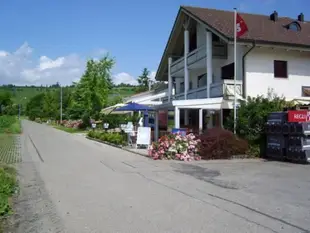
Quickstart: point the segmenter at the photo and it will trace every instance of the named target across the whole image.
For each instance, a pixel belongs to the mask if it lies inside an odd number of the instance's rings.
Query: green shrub
[[[113,114],[109,114],[107,115],[102,115],[101,117],[102,123],[109,123],[109,128],[112,129],[117,128],[122,124],[127,123],[125,122],[129,121],[129,117],[126,115],[121,114],[119,115]]]
[[[237,123],[236,132],[239,137],[244,139],[248,141],[250,148],[249,153],[253,153],[253,155],[258,155],[260,146],[263,144],[265,139],[264,134],[264,126],[266,122],[268,115],[272,112],[283,111],[283,108],[287,107],[291,104],[286,101],[284,97],[279,97],[275,95],[271,92],[269,92],[267,97],[262,96],[254,97],[248,97],[246,101],[241,101],[239,108],[237,110]],[[225,123],[225,128],[233,132],[234,124],[233,110]]]
[[[126,143],[126,134],[120,133],[113,133],[98,131],[89,131],[88,133],[88,137],[89,137],[101,140],[102,141],[107,142],[118,145],[125,145]]]
[[[21,128],[20,121],[16,118],[18,117],[13,116],[9,116],[3,115],[4,116],[0,116],[0,133],[19,133],[21,132]]]
[[[3,166],[1,167],[0,168],[0,215],[2,216],[7,214],[10,212],[11,208],[9,201],[9,197],[12,196],[16,189],[17,184],[15,170],[14,168]]]

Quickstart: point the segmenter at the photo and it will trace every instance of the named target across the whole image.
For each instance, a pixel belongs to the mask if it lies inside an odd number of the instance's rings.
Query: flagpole
[[[237,10],[238,9],[234,8],[234,107],[234,134],[236,134],[237,118],[237,110],[236,106],[237,106],[236,88],[237,70],[237,64],[236,66],[237,58],[237,23]]]

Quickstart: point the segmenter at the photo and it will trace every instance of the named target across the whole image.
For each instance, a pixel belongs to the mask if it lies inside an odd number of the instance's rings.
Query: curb
[[[142,156],[152,160],[151,158],[146,155],[142,153],[133,151],[129,149],[125,148],[122,146],[117,145],[112,143],[100,140],[101,139],[92,138],[88,136],[86,136],[87,139],[98,142],[104,144],[120,149],[128,152]]]

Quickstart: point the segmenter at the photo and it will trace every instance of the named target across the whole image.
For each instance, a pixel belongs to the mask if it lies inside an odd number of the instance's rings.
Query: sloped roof
[[[248,27],[248,32],[243,35],[240,39],[252,41],[254,40],[258,42],[273,43],[292,45],[293,46],[310,47],[310,22],[305,21],[301,22],[297,20],[297,14],[295,19],[287,17],[281,17],[280,13],[277,21],[271,20],[269,15],[263,15],[243,13],[239,13],[246,23]],[[234,31],[234,11],[227,11],[205,8],[182,6],[185,12],[197,18],[229,39],[233,39]],[[298,24],[301,30],[299,31],[288,30],[286,26],[293,22]]]

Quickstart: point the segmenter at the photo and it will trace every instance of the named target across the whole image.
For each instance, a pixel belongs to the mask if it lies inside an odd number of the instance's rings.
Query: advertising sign
[[[145,145],[149,146],[151,142],[151,128],[149,127],[138,127],[137,138],[136,146],[137,145]]]
[[[304,110],[290,110],[292,111],[288,111],[288,122],[309,122],[310,120],[310,111]]]

